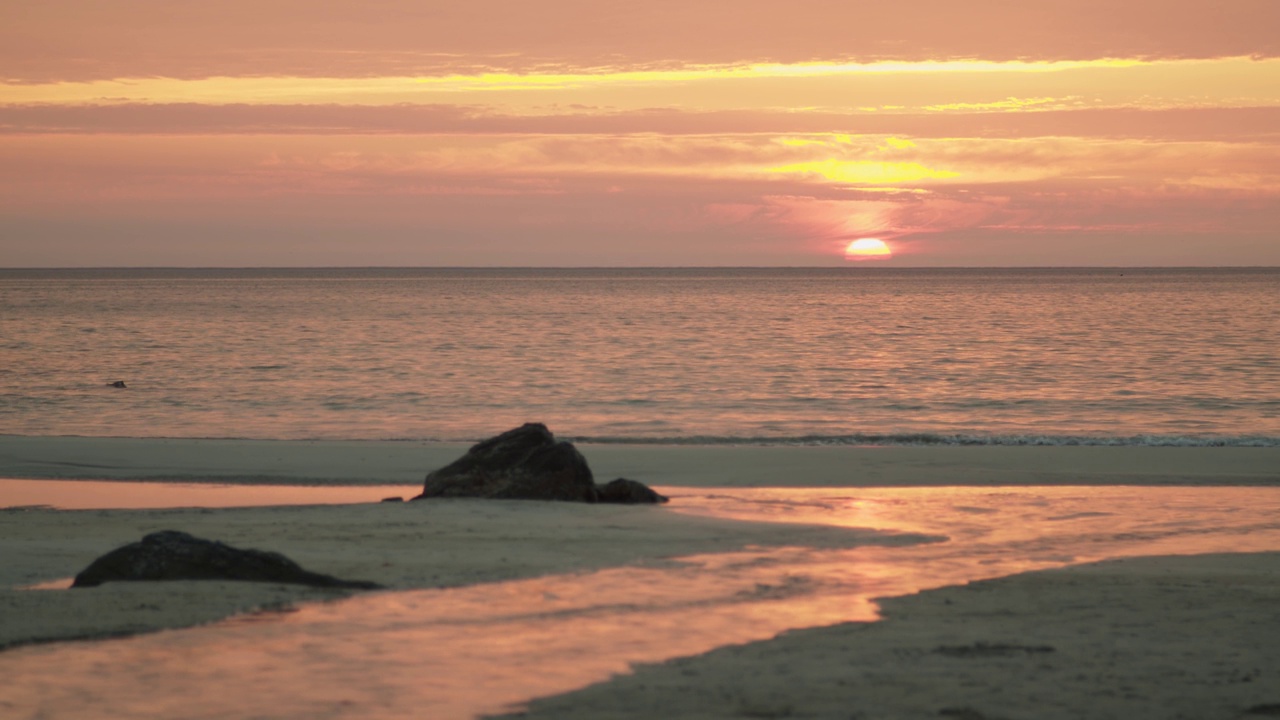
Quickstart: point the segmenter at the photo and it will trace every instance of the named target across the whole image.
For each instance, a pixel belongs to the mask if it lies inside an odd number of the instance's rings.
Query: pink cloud
[[[330,237],[334,262],[351,257],[338,240],[344,235],[374,243],[403,262],[482,264],[490,251],[514,264],[795,264],[840,262],[843,245],[854,237],[873,236],[894,241],[896,262],[977,262],[994,238],[1020,237],[1031,243],[1067,246],[1083,237],[1123,237],[1148,246],[1160,237],[1200,235],[1224,247],[1251,247],[1255,259],[1275,257],[1255,240],[1280,225],[1280,148],[1258,143],[1114,141],[1078,138],[913,140],[890,143],[885,137],[816,139],[793,146],[771,136],[543,135],[323,136],[289,135],[134,136],[112,135],[13,135],[0,137],[0,219],[7,231],[0,245],[7,263],[42,252],[67,251],[74,236],[52,243],[50,236],[98,227],[83,237],[121,237],[150,228],[157,238],[206,238],[216,228],[260,239],[264,253],[281,238]],[[832,154],[841,158],[917,162],[951,168],[959,177],[924,188],[856,187],[767,168]],[[251,247],[242,256],[249,265],[266,257]],[[1049,258],[1039,244],[1027,258]]]
[[[781,111],[768,109],[702,112],[666,108],[632,112],[570,111],[521,116],[481,106],[431,105],[359,106],[327,105],[209,105],[189,104],[57,105],[0,105],[0,134],[230,134],[478,134],[607,135],[649,133],[665,135],[842,133],[930,138],[1026,138],[1054,136],[1194,141],[1220,140],[1232,142],[1271,140],[1280,124],[1280,107],[1135,109],[1110,108],[1013,113],[995,112],[952,114],[873,114]]]
[[[1042,0],[1017,4],[998,0],[902,0],[890,4],[801,0],[784,4],[759,0],[655,0],[642,4],[601,3],[595,0],[556,0],[538,3],[492,0],[447,4],[400,0],[376,3],[224,0],[216,3],[127,0],[105,4],[94,0],[50,0],[6,9],[0,27],[0,67],[11,80],[44,81],[163,76],[172,77],[255,76],[360,77],[471,72],[488,67],[524,71],[548,67],[674,67],[691,63],[798,62],[817,60],[1024,59],[1079,59],[1121,57],[1208,57],[1280,54],[1280,8],[1271,0],[1128,0]]]

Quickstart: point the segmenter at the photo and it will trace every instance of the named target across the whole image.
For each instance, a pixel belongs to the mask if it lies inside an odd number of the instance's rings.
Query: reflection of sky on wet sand
[[[1069,563],[1121,556],[1280,549],[1280,488],[1211,488],[1061,487],[1057,488],[763,489],[665,489],[673,498],[670,511],[746,519],[833,524],[945,535],[950,541],[902,547],[866,547],[850,550],[787,547],[685,557],[663,563],[452,589],[370,594],[339,602],[304,606],[296,612],[253,615],[199,628],[120,640],[31,647],[0,654],[0,704],[21,717],[99,717],[464,718],[600,681],[636,662],[654,662],[772,636],[787,629],[875,618],[874,598]]]
[[[132,508],[143,509],[182,507],[235,507],[281,505],[365,503],[393,496],[405,498],[412,497],[421,491],[420,485],[302,486],[193,483],[0,479],[0,507],[48,505],[60,509]]]

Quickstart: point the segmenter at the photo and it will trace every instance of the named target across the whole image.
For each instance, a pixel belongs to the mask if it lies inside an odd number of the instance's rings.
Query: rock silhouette
[[[619,478],[597,487],[597,501],[603,503],[637,504],[650,503],[663,503],[668,502],[669,498],[659,494],[647,486],[640,482],[623,478]]]
[[[298,584],[319,587],[359,589],[379,589],[381,585],[365,581],[348,581],[302,569],[298,564],[281,554],[253,549],[237,549],[219,542],[202,539],[181,531],[165,530],[146,535],[139,541],[119,548],[101,556],[75,577],[72,587],[95,587],[105,582],[120,581],[192,580],[233,580]]]
[[[425,478],[423,492],[412,500],[445,497],[474,497],[498,499],[527,499],[589,502],[660,502],[666,500],[650,490],[651,498],[629,485],[617,486],[602,496],[585,459],[570,442],[558,441],[542,423],[528,423],[522,426],[483,441],[471,447],[465,455],[445,467],[429,473]],[[644,488],[649,489],[634,481],[624,481]]]

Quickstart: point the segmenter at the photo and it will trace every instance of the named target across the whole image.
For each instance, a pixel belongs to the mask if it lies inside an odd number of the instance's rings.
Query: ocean
[[[0,270],[0,434],[199,438],[471,441],[533,420],[568,438],[600,443],[1280,445],[1280,269],[895,269],[858,267],[814,269],[178,269]]]

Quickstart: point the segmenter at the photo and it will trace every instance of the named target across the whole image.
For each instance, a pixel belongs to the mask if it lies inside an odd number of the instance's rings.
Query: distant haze
[[[1280,265],[1280,6],[1272,0],[1131,0],[835,2],[831,0],[604,3],[586,0],[355,3],[54,0],[0,10],[0,267],[89,266],[741,266],[876,264],[890,266],[1047,266]],[[874,237],[889,244],[888,256],[845,256],[851,241]]]

